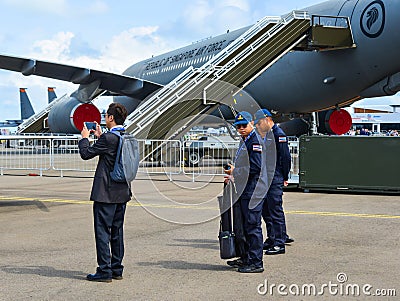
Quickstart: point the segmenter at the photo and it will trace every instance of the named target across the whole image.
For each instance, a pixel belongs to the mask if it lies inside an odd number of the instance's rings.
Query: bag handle
[[[233,222],[233,188],[234,184],[231,182],[233,181],[229,181],[229,191],[230,205],[230,209],[231,225],[231,232],[234,233]]]

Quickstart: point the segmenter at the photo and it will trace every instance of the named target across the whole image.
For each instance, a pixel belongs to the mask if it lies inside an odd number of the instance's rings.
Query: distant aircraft
[[[55,98],[56,100],[57,96],[54,90],[56,88],[52,87],[48,87],[48,103],[51,103]]]
[[[308,120],[311,112],[336,109],[328,112],[328,121],[341,121],[341,108],[363,98],[393,95],[400,90],[400,63],[398,52],[400,48],[400,0],[331,0],[303,9],[312,15],[327,16],[344,16],[349,18],[356,48],[331,51],[293,51],[286,54],[243,89],[258,102],[259,106],[274,112],[284,120],[292,119],[296,128],[296,116]],[[35,75],[73,82],[81,86],[66,100],[57,104],[61,112],[50,127],[58,129],[68,127],[71,119],[77,117],[78,107],[89,102],[105,91],[116,94],[114,101],[124,103],[131,113],[149,95],[171,81],[190,66],[198,68],[226,47],[250,27],[246,27],[217,36],[161,55],[155,56],[130,66],[122,75],[36,60],[0,55],[0,68],[20,72],[25,75]],[[78,124],[74,131],[80,131]],[[88,108],[85,112],[90,112],[93,108]],[[80,116],[81,121],[86,118]]]
[[[24,120],[29,118],[35,114],[35,113],[32,106],[26,91],[26,88],[21,88],[19,89],[20,95],[20,109],[21,119],[17,120],[7,120],[4,122],[0,122],[0,128],[3,128],[2,133],[15,131],[17,126],[21,124]]]

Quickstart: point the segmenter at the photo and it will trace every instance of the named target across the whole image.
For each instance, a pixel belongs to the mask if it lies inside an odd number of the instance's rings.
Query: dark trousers
[[[261,224],[261,218],[263,205],[262,200],[254,209],[249,209],[250,199],[239,199],[243,216],[243,220],[244,230],[245,235],[247,244],[247,258],[246,258],[249,264],[253,264],[257,266],[263,266],[263,238]]]
[[[97,258],[98,267],[97,272],[111,276],[112,274],[117,275],[122,275],[123,269],[122,261],[124,254],[123,227],[126,208],[126,203],[116,204],[111,204],[98,202],[94,202],[93,206],[94,226]],[[110,245],[111,247],[111,254],[110,251]]]
[[[263,219],[266,224],[267,232],[268,239],[270,243],[276,246],[284,247],[287,235],[286,232],[286,228],[285,217],[283,209],[283,202],[282,198],[283,192],[283,181],[275,181],[275,178],[268,191],[266,199],[264,200],[264,204],[262,212]]]

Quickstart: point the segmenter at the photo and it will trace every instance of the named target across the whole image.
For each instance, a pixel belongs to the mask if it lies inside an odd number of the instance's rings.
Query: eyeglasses
[[[245,128],[249,125],[247,124],[240,124],[236,125],[237,130],[238,129],[243,128]]]

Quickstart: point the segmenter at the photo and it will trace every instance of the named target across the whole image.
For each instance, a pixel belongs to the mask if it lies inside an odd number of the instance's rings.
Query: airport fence
[[[0,136],[0,175],[13,171],[17,171],[25,173],[41,175],[76,176],[93,176],[98,161],[97,157],[90,160],[82,160],[79,154],[78,143],[80,137],[76,136]],[[211,142],[196,140],[187,141],[171,140],[156,140],[142,139],[138,140],[141,157],[139,173],[167,175],[178,175],[182,174],[190,178],[194,182],[202,176],[224,176],[223,165],[233,162],[238,145],[237,141],[230,142],[218,141]],[[292,169],[290,175],[290,182],[298,184],[298,138],[289,139],[289,145],[292,156]]]

